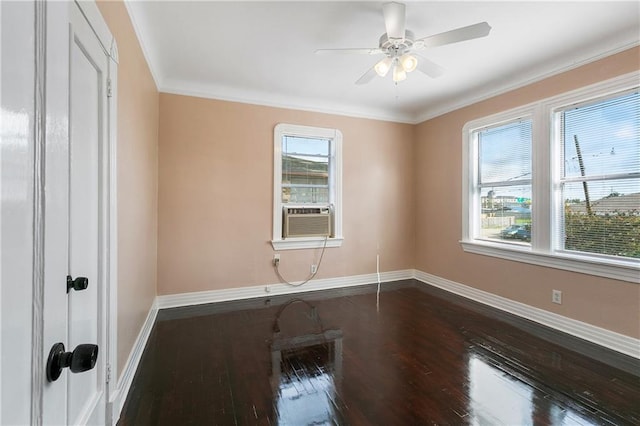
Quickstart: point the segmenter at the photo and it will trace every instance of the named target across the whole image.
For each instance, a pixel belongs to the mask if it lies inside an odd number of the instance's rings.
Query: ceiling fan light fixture
[[[418,62],[416,57],[407,53],[403,55],[402,56],[399,61],[402,66],[403,70],[407,72],[411,72],[415,70]]]
[[[400,62],[397,62],[394,67],[393,72],[393,81],[397,83],[406,79],[407,75],[405,70]]]
[[[378,62],[374,67],[376,73],[381,77],[382,77],[386,76],[390,69],[392,65],[392,59],[389,57],[385,57],[385,58]]]

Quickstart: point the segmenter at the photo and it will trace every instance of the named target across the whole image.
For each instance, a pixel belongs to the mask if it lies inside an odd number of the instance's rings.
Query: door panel
[[[102,192],[100,185],[101,157],[100,149],[104,143],[103,119],[104,113],[103,91],[106,87],[107,59],[100,45],[85,21],[74,7],[72,15],[70,55],[70,121],[69,162],[70,166],[69,203],[69,275],[73,277],[82,276],[88,279],[89,285],[85,290],[68,292],[68,351],[83,343],[94,343],[103,348],[100,329],[101,305],[101,290],[104,286],[100,273],[100,230],[99,197]],[[99,379],[104,374],[99,367],[81,374],[71,374],[68,378],[68,419],[71,424],[82,423],[101,397],[103,386]]]
[[[75,374],[65,368],[57,381],[45,382],[43,397],[43,424],[103,424],[105,420],[105,374],[106,340],[104,312],[107,261],[105,255],[106,215],[102,213],[108,207],[103,200],[108,187],[108,180],[104,175],[105,148],[107,144],[107,106],[106,89],[108,74],[108,59],[98,39],[75,2],[47,2],[48,54],[47,62],[57,72],[47,72],[47,102],[51,144],[47,147],[45,209],[46,238],[45,247],[44,343],[45,361],[52,345],[57,342],[63,343],[67,352],[71,352],[80,344],[95,344],[100,348],[95,369]],[[89,285],[85,290],[67,290],[66,284],[67,274],[73,278],[87,277]]]

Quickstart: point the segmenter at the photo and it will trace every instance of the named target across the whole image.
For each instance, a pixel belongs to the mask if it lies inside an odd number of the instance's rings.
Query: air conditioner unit
[[[323,237],[332,235],[332,210],[329,205],[324,207],[283,207],[283,238],[300,237]]]

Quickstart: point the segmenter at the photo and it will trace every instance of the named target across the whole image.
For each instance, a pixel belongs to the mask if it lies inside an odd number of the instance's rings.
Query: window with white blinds
[[[558,211],[557,222],[561,224],[561,232],[558,236],[557,245],[566,250],[621,257],[640,258],[640,96],[637,90],[616,94],[555,111],[555,118],[559,126],[561,165],[560,182],[563,209]]]
[[[469,252],[640,283],[640,104],[639,71],[583,88],[469,122],[463,128],[463,195],[462,248]]]
[[[476,192],[480,194],[480,200],[475,213],[479,224],[477,237],[512,242],[530,242],[532,221],[531,212],[531,186],[532,166],[531,159],[532,137],[532,119],[520,119],[515,121],[475,131],[478,156],[478,175]]]
[[[282,176],[281,183],[283,204],[318,204],[329,205],[330,193],[331,139],[304,137],[285,135],[282,138]]]

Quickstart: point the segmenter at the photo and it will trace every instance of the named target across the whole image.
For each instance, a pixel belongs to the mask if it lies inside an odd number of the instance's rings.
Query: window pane
[[[627,94],[593,104],[586,105],[563,111],[561,115],[564,173],[564,177],[597,176],[640,171],[640,98],[638,93],[627,93]]]
[[[291,136],[284,136],[282,143],[283,143],[282,148],[283,155],[296,154],[304,154],[328,156],[329,154],[329,147],[330,141],[326,139],[306,138]]]
[[[295,156],[283,155],[282,162],[282,184],[324,185],[328,185],[329,169],[329,159],[325,157],[307,159]]]
[[[493,189],[489,188],[484,188],[481,193],[480,220],[480,238],[526,242],[530,242],[532,221],[531,210],[531,186],[527,185],[517,186],[501,187]]]
[[[282,187],[282,202],[284,203],[303,204],[310,203],[329,204],[329,191],[327,187],[323,188],[311,187]]]
[[[640,258],[640,179],[625,179],[621,180],[612,180],[592,181],[584,183],[567,183],[563,185],[564,217],[564,248],[569,250],[634,258]]]
[[[284,136],[282,142],[282,201],[286,203],[328,203],[329,169],[330,140],[325,139]],[[313,188],[313,186],[321,186],[321,188]]]
[[[479,174],[479,183],[484,184],[492,182],[504,182],[531,179],[531,144],[532,124],[531,120],[510,123],[478,132]]]
[[[607,179],[607,176],[623,177],[627,175],[640,173],[640,97],[637,91],[564,110],[560,114],[562,136],[563,178],[597,177],[599,179],[562,183],[564,209],[559,220],[563,225],[563,234],[559,237],[561,247],[575,251],[640,259],[640,178]]]

